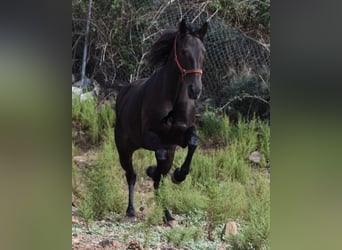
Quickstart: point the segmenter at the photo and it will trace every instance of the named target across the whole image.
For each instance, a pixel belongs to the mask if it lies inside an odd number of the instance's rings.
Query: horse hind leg
[[[186,134],[186,142],[188,146],[188,150],[185,161],[184,162],[181,167],[182,168],[176,168],[174,171],[173,175],[171,176],[172,180],[173,183],[178,184],[185,180],[187,175],[188,174],[190,170],[190,166],[194,152],[199,144],[199,138],[196,133],[196,131],[194,127],[190,127]]]
[[[128,206],[126,211],[126,215],[129,217],[134,217],[135,215],[134,202],[134,188],[136,181],[136,174],[133,167],[132,162],[132,152],[128,153],[119,152],[121,166],[122,166],[126,173],[126,179],[127,181],[129,194],[128,199]]]

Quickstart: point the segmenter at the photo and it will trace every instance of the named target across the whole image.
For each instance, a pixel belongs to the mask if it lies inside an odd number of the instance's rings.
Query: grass
[[[126,241],[133,235],[144,235],[145,239],[137,236],[143,242],[145,247],[155,246],[157,242],[164,241],[176,247],[187,247],[191,249],[209,249],[216,244],[227,242],[227,249],[269,249],[270,213],[270,182],[263,170],[268,164],[270,157],[270,134],[269,125],[257,119],[245,122],[240,118],[236,124],[230,124],[227,117],[208,110],[203,116],[202,122],[199,128],[202,144],[194,156],[191,166],[190,173],[185,181],[179,185],[173,184],[168,176],[162,180],[158,200],[153,195],[153,191],[145,187],[148,182],[151,189],[151,182],[144,172],[147,166],[155,164],[154,153],[144,150],[139,150],[134,154],[133,161],[137,175],[135,203],[137,211],[140,206],[145,208],[144,212],[137,212],[144,215],[143,220],[137,224],[141,226],[132,225],[122,240]],[[87,142],[95,147],[96,158],[90,167],[84,169],[73,164],[73,192],[80,199],[78,213],[87,222],[104,219],[113,214],[120,214],[122,218],[127,205],[127,186],[123,171],[120,166],[114,140],[114,133],[113,126],[115,118],[114,113],[109,104],[97,109],[94,103],[82,103],[75,101],[73,108],[73,122],[78,121],[82,128],[88,128],[88,134],[97,133]],[[155,229],[163,225],[162,217],[163,211],[161,203],[166,205],[175,216],[180,216],[184,218],[182,224],[170,230],[160,230]],[[239,224],[237,236],[226,239],[220,235],[225,223],[232,220]],[[180,166],[185,158],[186,149],[178,149],[175,156],[174,165],[170,172],[176,167]],[[260,164],[251,163],[248,158],[253,151],[259,151],[263,157]],[[73,155],[82,153],[77,141],[78,137],[73,137],[72,148]],[[219,145],[214,148],[210,148],[204,143],[210,140],[212,144]]]

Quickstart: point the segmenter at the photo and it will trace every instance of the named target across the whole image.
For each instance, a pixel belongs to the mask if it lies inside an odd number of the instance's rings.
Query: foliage
[[[165,234],[167,241],[172,243],[177,247],[181,247],[185,246],[185,244],[191,240],[195,242],[197,242],[200,238],[200,237],[203,233],[201,229],[197,227],[191,227],[186,228],[178,227],[177,227],[166,232]]]
[[[230,122],[226,114],[221,111],[207,109],[206,111],[202,113],[199,119],[199,134],[203,145],[213,145],[228,146],[226,154],[225,152],[221,161],[224,162],[220,166],[228,165],[232,167],[237,165],[242,161],[248,158],[249,154],[257,150],[262,154],[262,165],[265,166],[265,164],[270,158],[270,128],[268,123],[261,120],[261,119],[253,117],[247,123],[241,115],[237,117],[234,122]],[[244,158],[240,158],[242,154]]]
[[[238,233],[236,237],[224,238],[234,249],[266,249],[269,245],[270,215],[270,197],[269,181],[264,172],[264,168],[269,160],[270,131],[268,124],[256,118],[247,121],[241,117],[234,123],[230,122],[226,115],[222,112],[208,109],[203,115],[199,132],[206,140],[210,140],[218,147],[207,149],[207,145],[200,146],[193,159],[191,166],[190,173],[185,181],[178,185],[173,184],[168,175],[162,180],[157,199],[153,199],[153,191],[149,197],[136,195],[135,203],[143,201],[144,206],[149,208],[140,228],[136,227],[137,233],[144,232],[145,238],[141,240],[145,246],[151,246],[150,240],[158,241],[165,240],[177,247],[187,247],[191,249],[208,249],[209,243],[216,247],[217,242],[221,241],[220,233],[224,224],[230,219],[238,222]],[[78,214],[85,220],[89,222],[97,219],[103,219],[114,213],[118,213],[124,216],[124,210],[127,205],[127,187],[123,172],[120,167],[117,153],[114,142],[114,134],[113,125],[115,118],[113,110],[108,105],[96,110],[95,106],[83,108],[83,105],[90,105],[82,102],[73,107],[73,119],[79,121],[82,127],[89,126],[89,120],[93,116],[101,129],[101,144],[97,148],[96,158],[92,164],[85,169],[73,165],[73,194],[79,198]],[[147,178],[144,172],[147,166],[155,164],[154,154],[145,150],[138,150],[134,156],[133,161],[138,176],[137,181],[137,186],[146,185]],[[161,225],[164,205],[176,216],[181,215],[186,219],[183,223],[171,230],[152,232],[151,226]],[[257,168],[249,161],[248,156],[255,150],[259,151],[264,159]],[[187,149],[179,149],[176,153],[173,168],[181,165],[187,153]],[[72,146],[73,154],[78,154],[80,150],[77,143],[73,142]],[[125,242],[129,239],[132,232],[126,234]],[[87,116],[89,119],[80,119]]]
[[[88,173],[88,176],[86,184],[85,198],[81,204],[80,209],[81,216],[85,217],[86,220],[93,219],[101,219],[109,213],[107,212],[123,212],[124,208],[124,200],[125,198],[120,190],[122,184],[119,178],[113,172],[113,167],[118,163],[118,157],[115,152],[117,152],[113,146],[113,141],[109,138],[114,135],[110,132],[97,158],[95,166],[92,167]]]
[[[90,136],[89,141],[83,138],[79,138],[75,141],[79,141],[86,140],[87,143],[91,144],[95,144],[100,141],[101,137],[104,133],[106,128],[113,127],[115,118],[115,114],[111,108],[110,104],[106,103],[98,108],[96,104],[96,99],[89,99],[82,101],[78,98],[74,98],[72,101],[72,118],[73,122],[81,125],[78,127],[74,125],[74,130],[76,129],[79,131],[74,131],[74,137],[82,131],[89,131],[85,134]]]
[[[214,110],[210,110],[207,108],[205,112],[201,115],[200,120],[200,136],[204,140],[209,140],[209,139],[217,142],[221,141],[221,143],[226,144],[228,143],[228,136],[230,132],[229,130],[230,128],[230,123],[228,117],[225,115],[218,115]]]
[[[152,207],[154,208],[147,214],[146,220],[146,224],[149,225],[158,225],[162,223],[163,213],[163,209],[160,204],[155,205],[157,206]]]
[[[89,78],[94,78],[101,86],[102,91],[107,92],[121,84],[124,84],[132,80],[150,75],[153,70],[146,60],[151,43],[157,38],[161,31],[171,26],[166,19],[168,15],[175,19],[179,20],[179,7],[184,8],[183,12],[189,13],[196,9],[195,17],[201,13],[201,20],[215,13],[214,19],[218,18],[221,23],[252,37],[263,44],[269,43],[270,25],[270,0],[250,1],[227,0],[213,1],[182,1],[179,5],[176,1],[171,4],[173,8],[168,8],[168,1],[131,0],[127,1],[118,0],[108,1],[100,0],[93,2],[88,59],[86,72]],[[88,8],[88,1],[72,1],[72,45],[73,73],[77,75],[81,68],[83,51],[85,26]],[[249,48],[241,47],[235,50],[242,50],[242,56],[235,60],[242,60],[243,54],[250,53],[251,45]],[[224,58],[220,64],[227,65],[229,58]],[[218,55],[222,55],[223,51],[209,51]],[[235,61],[238,65],[240,62]],[[185,10],[193,10],[189,12]]]
[[[170,178],[164,179],[163,184],[160,188],[160,194],[161,203],[176,213],[188,214],[191,210],[189,208],[204,210],[208,207],[208,198],[203,192],[203,190],[199,189],[193,189],[194,181],[191,181],[191,176],[188,176],[186,182],[182,183],[182,185],[175,186],[171,181]],[[177,199],[173,198],[177,196]]]
[[[218,1],[213,1],[209,4],[211,8],[219,11],[218,15],[228,23],[232,26],[237,27],[241,29],[246,33],[252,33],[254,36],[264,40],[268,40],[268,35],[270,32],[270,0],[261,0],[257,1],[249,0],[245,1],[233,0],[220,0]]]
[[[129,79],[134,73],[136,65],[141,60],[141,48],[142,50],[140,31],[147,24],[142,16],[143,9],[150,7],[147,0],[143,7],[137,5],[138,1],[128,1],[116,0],[110,1],[101,0],[93,2],[89,48],[89,59],[87,63],[88,78],[95,78],[101,85],[105,89],[113,88],[115,80],[123,81],[125,79]],[[82,62],[84,31],[88,8],[87,7],[88,1],[72,1],[72,23],[73,73],[79,72]]]
[[[90,128],[97,128],[96,139],[102,132],[103,142],[101,148],[98,153],[95,163],[86,171],[80,172],[85,186],[82,191],[83,196],[80,204],[79,213],[86,221],[90,221],[94,219],[102,219],[109,211],[122,212],[124,208],[123,196],[122,192],[119,191],[122,183],[117,174],[118,157],[114,142],[114,137],[113,126],[115,114],[108,104],[104,105],[100,111],[96,111],[95,102],[90,100],[83,102],[76,102],[76,105],[80,105],[81,108],[76,108],[72,116],[76,119],[79,118],[82,126],[88,125]],[[89,130],[94,133],[94,129]]]
[[[248,203],[248,211],[247,209],[248,219],[249,223],[244,225],[241,233],[237,237],[232,240],[233,249],[268,249],[269,245],[270,223],[270,189],[269,184],[259,173],[255,180],[255,186],[250,187],[251,194]]]
[[[258,74],[246,68],[242,73],[238,74],[233,70],[230,71],[229,76],[227,76],[226,83],[223,88],[220,100],[218,100],[218,106],[220,106],[232,120],[237,120],[239,116],[241,116],[250,121],[255,115],[263,120],[270,120],[270,74],[269,69],[265,68]]]

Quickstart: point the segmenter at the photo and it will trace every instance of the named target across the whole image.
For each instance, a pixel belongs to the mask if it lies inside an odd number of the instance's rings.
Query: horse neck
[[[173,104],[177,99],[182,98],[183,100],[184,92],[185,91],[186,91],[184,84],[181,78],[181,73],[176,64],[174,60],[173,51],[169,58],[167,64],[164,66],[163,71],[163,89],[162,93],[165,97],[167,99],[172,99]]]

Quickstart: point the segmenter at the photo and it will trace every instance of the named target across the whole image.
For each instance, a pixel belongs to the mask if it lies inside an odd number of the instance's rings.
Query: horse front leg
[[[199,138],[196,133],[195,127],[190,127],[186,133],[186,142],[188,147],[188,151],[184,162],[181,167],[182,168],[176,168],[172,176],[172,182],[176,184],[178,184],[185,180],[187,175],[189,172],[192,159],[194,153],[196,149],[199,144]]]
[[[166,160],[167,158],[167,150],[162,146],[160,138],[155,132],[149,131],[143,135],[143,141],[142,146],[143,148],[148,150],[155,151],[155,155],[157,160]]]
[[[158,160],[157,158],[157,166],[151,166],[146,169],[146,171],[147,175],[153,179],[156,198],[157,197],[159,196],[159,189],[161,182],[161,177],[167,175],[172,166],[173,161],[175,152],[176,146],[169,146],[165,148],[167,151],[165,160]],[[175,220],[165,205],[166,204],[161,204],[164,210],[164,218],[167,223],[171,223],[170,222]]]

